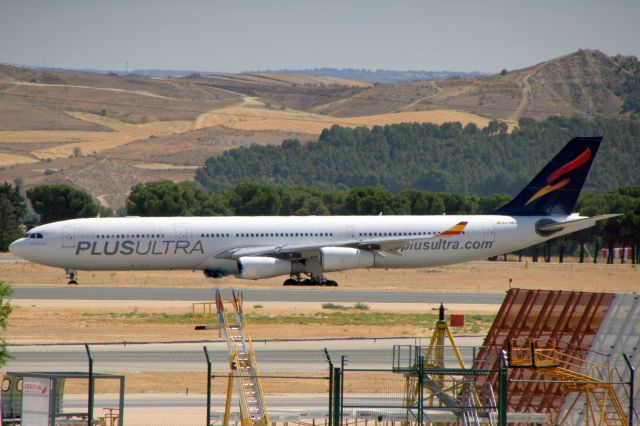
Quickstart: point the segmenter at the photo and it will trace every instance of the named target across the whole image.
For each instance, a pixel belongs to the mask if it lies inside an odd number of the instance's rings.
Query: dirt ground
[[[498,262],[479,261],[439,268],[398,270],[356,270],[328,275],[340,283],[338,290],[368,290],[391,291],[397,290],[463,292],[501,292],[508,290],[510,278],[512,287],[545,289],[633,293],[640,290],[640,274],[637,267],[630,265],[577,264]],[[22,299],[13,301],[14,307],[6,337],[10,343],[27,343],[61,341],[78,342],[185,340],[207,340],[219,338],[216,331],[195,332],[193,327],[202,320],[178,324],[149,323],[121,320],[124,314],[135,312],[150,314],[184,315],[192,312],[191,302],[108,301],[27,300]],[[80,286],[151,287],[187,287],[206,288],[223,287],[266,288],[281,289],[281,278],[256,281],[246,281],[228,277],[219,280],[207,279],[200,272],[184,271],[138,271],[134,272],[80,272]],[[271,324],[257,324],[250,327],[255,339],[280,338],[416,336],[430,334],[430,330],[408,324],[377,326],[350,325],[346,326],[310,324],[282,327]],[[0,264],[0,279],[14,286],[35,285],[48,285],[66,288],[64,274],[61,270],[23,262],[13,262],[5,256],[6,260]],[[276,316],[296,314],[311,315],[327,311],[318,303],[300,303],[263,302],[246,304],[246,311]],[[417,302],[389,304],[371,303],[369,312],[430,313],[436,306]],[[450,305],[448,313],[463,313],[496,314],[499,305]],[[299,291],[324,291],[319,289],[300,288]]]
[[[597,291],[627,293],[640,292],[640,271],[635,265],[627,264],[622,265],[564,263],[532,263],[529,259],[522,262],[500,262],[478,261],[429,269],[394,269],[390,270],[366,269],[326,274],[340,283],[339,290],[380,290],[391,291],[398,290],[462,292],[499,292],[508,290],[510,278],[512,287],[577,291]],[[257,281],[239,280],[231,276],[220,279],[208,279],[199,271],[121,271],[117,272],[79,271],[79,280],[81,286],[105,286],[229,288],[233,287],[254,288],[282,288],[283,277],[279,277]],[[0,267],[0,279],[12,285],[51,285],[65,287],[66,283],[63,270],[24,262],[1,262]],[[301,291],[309,291],[301,287]]]

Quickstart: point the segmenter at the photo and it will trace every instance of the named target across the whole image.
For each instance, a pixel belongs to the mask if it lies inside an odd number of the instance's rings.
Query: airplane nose
[[[21,244],[21,240],[17,240],[15,241],[9,245],[9,249],[11,253],[17,256],[20,256],[22,251],[20,248]]]

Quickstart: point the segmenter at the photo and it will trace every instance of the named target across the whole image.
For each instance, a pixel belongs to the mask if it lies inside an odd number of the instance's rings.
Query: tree
[[[398,207],[394,195],[389,191],[385,189],[377,187],[365,187],[352,189],[348,194],[345,201],[345,214],[354,215],[377,215],[381,214],[390,215],[395,214]]]
[[[211,190],[227,189],[244,182],[288,186],[309,186],[336,189],[347,189],[366,186],[378,186],[397,192],[411,187],[437,192],[449,191],[468,194],[487,195],[494,193],[506,193],[514,195],[531,180],[561,147],[577,134],[597,134],[605,137],[589,177],[586,189],[604,192],[623,185],[640,184],[640,170],[637,166],[637,160],[640,156],[640,121],[631,119],[564,117],[551,117],[541,121],[523,117],[512,131],[504,122],[492,121],[481,131],[477,126],[446,123],[441,125],[406,123],[381,127],[348,129],[335,126],[322,132],[318,140],[302,144],[292,139],[280,145],[241,147],[207,159],[204,167],[197,171],[196,180]]]
[[[231,214],[227,198],[224,194],[210,191],[192,183],[177,183],[166,180],[165,181],[151,182],[134,186],[127,200],[126,212],[131,215],[150,216],[192,216],[196,215],[209,216],[226,215]]]
[[[485,197],[479,198],[478,203],[478,214],[494,214],[495,210],[504,205],[511,200],[512,197],[506,194],[492,194]]]
[[[0,328],[4,331],[7,329],[9,317],[12,311],[12,307],[8,299],[13,292],[11,288],[7,284],[0,280]],[[10,356],[6,346],[6,341],[4,337],[4,333],[0,337],[0,367],[4,366]]]
[[[245,216],[274,215],[278,215],[281,207],[281,198],[279,192],[275,187],[267,185],[261,185],[249,183],[244,183],[236,186],[230,195],[231,200],[231,205],[235,211],[236,215]]]
[[[10,244],[22,235],[21,222],[27,211],[25,201],[21,194],[9,184],[5,182],[3,185],[0,185],[0,251],[7,251]]]
[[[14,189],[9,183],[5,182],[0,186],[0,198],[7,198],[14,208],[16,213],[19,220],[27,213],[27,208],[25,200],[22,195],[21,195],[17,186]]]
[[[5,252],[8,250],[8,246],[14,241],[19,238],[22,233],[20,227],[20,222],[17,217],[16,210],[7,198],[0,197],[0,251]]]
[[[102,210],[100,204],[95,201],[90,194],[85,191],[63,184],[47,184],[34,187],[27,191],[27,196],[31,202],[34,210],[40,215],[42,223],[47,223],[75,218],[96,217]]]
[[[406,203],[409,207],[409,211],[405,214],[422,215],[442,215],[445,211],[445,207],[443,199],[439,195],[425,191],[413,189],[408,189],[401,192],[396,196],[400,205]]]

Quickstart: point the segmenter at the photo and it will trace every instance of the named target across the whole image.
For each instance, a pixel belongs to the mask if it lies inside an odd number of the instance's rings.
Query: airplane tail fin
[[[496,214],[500,214],[516,216],[538,216],[556,214],[562,214],[567,215],[571,214],[601,142],[602,137],[576,137],[571,140],[542,170],[517,196],[504,206],[496,210]]]

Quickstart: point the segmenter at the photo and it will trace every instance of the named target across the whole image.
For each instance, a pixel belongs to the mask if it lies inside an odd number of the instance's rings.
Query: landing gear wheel
[[[323,282],[325,286],[336,287],[338,286],[338,283],[336,281],[332,280],[327,280]]]
[[[77,271],[68,269],[65,269],[66,274],[66,278],[69,278],[68,285],[78,285],[77,276]]]
[[[296,279],[293,278],[289,278],[284,281],[283,286],[299,286],[300,284],[300,282]]]

